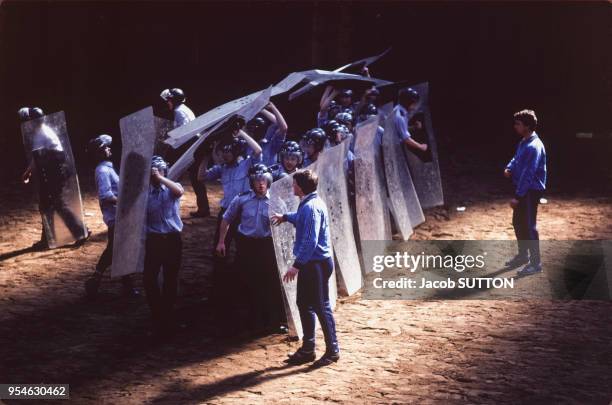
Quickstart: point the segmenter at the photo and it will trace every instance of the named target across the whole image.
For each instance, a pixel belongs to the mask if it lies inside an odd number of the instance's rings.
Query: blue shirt
[[[285,141],[285,132],[280,131],[278,125],[272,124],[267,128],[266,133],[259,143],[262,149],[262,155],[261,162],[269,167],[275,164],[277,160],[277,156]],[[253,156],[253,149],[247,146],[247,156]]]
[[[174,108],[174,128],[182,126],[195,119],[195,116],[191,109],[183,103]]]
[[[116,217],[116,201],[110,201],[118,196],[119,177],[115,170],[112,161],[103,161],[96,166],[95,173],[95,178],[100,208],[103,216],[104,223],[109,227],[114,225]]]
[[[384,130],[384,128],[380,126],[377,127],[377,132],[376,132],[374,144],[377,149],[380,150],[381,147],[382,149]]]
[[[234,197],[243,192],[250,190],[250,185],[248,173],[250,167],[256,163],[261,162],[261,155],[259,155],[237,161],[233,164],[226,164],[216,165],[206,171],[205,180],[214,180],[221,179],[224,195],[220,203],[221,208],[227,209]]]
[[[315,191],[305,196],[299,204],[297,212],[284,214],[285,219],[296,227],[296,237],[293,252],[295,257],[295,261],[293,266],[301,270],[309,261],[322,260],[331,257],[331,242],[329,228],[329,222],[327,209],[325,204]]]
[[[402,142],[406,141],[408,139],[412,137],[408,130],[409,113],[404,107],[399,104],[394,107],[393,113],[393,117],[395,127],[397,134]]]
[[[262,149],[262,158],[263,162],[266,166],[270,166],[275,164],[277,160],[277,156],[285,141],[285,137],[286,133],[279,130],[278,126],[273,124],[274,125],[270,125],[261,145]]]
[[[248,192],[242,193],[234,198],[225,212],[223,218],[226,222],[231,223],[239,217],[240,221],[238,227],[238,232],[245,236],[255,238],[263,238],[271,236],[269,213],[269,192],[264,196],[259,197],[253,190]]]
[[[546,168],[546,154],[544,146],[542,142],[535,132],[529,138],[521,140],[514,156],[506,167],[511,173],[513,182],[516,187],[515,193],[518,198],[525,196],[528,190],[545,190],[547,173]]]
[[[165,185],[162,184],[158,187],[150,185],[147,208],[147,233],[165,234],[169,233],[182,232],[183,224],[180,217],[180,197],[175,196]],[[180,187],[182,188],[180,184],[176,183]]]

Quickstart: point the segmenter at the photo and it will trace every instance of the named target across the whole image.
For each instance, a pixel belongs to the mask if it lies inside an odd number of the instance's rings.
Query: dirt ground
[[[550,403],[609,404],[612,399],[612,303],[599,301],[368,301],[357,296],[341,299],[335,311],[342,354],[340,362],[326,369],[310,370],[308,366],[284,367],[281,360],[300,345],[279,334],[256,339],[213,338],[209,327],[210,313],[207,303],[214,218],[189,219],[188,212],[194,209],[194,197],[189,187],[181,209],[185,221],[183,263],[178,311],[183,327],[172,342],[154,347],[147,340],[149,314],[144,298],[127,299],[121,296],[119,282],[104,280],[98,301],[89,302],[83,298],[83,285],[105,245],[106,235],[90,180],[83,179],[86,220],[94,235],[83,247],[34,252],[26,250],[40,236],[40,221],[32,190],[16,184],[1,188],[0,220],[0,383],[70,383],[71,402],[87,404],[166,403],[382,403]],[[456,181],[446,186],[449,208],[427,212],[427,221],[414,233],[416,239],[512,239],[508,195],[501,186],[488,187]],[[550,195],[548,204],[541,206],[539,226],[542,239],[612,239],[612,197]],[[216,214],[220,188],[215,185],[209,192]],[[457,204],[468,206],[465,212],[454,211]]]

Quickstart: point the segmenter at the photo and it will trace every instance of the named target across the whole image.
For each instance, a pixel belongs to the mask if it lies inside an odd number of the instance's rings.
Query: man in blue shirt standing
[[[107,227],[107,246],[100,257],[95,269],[94,273],[85,283],[85,290],[88,297],[92,298],[97,294],[102,277],[104,272],[112,263],[114,236],[114,229],[118,196],[119,177],[115,170],[112,162],[110,159],[112,155],[111,149],[112,141],[112,136],[103,134],[89,141],[88,150],[92,157],[97,163],[95,170],[95,178],[100,208],[103,216],[103,220]],[[123,290],[126,295],[135,296],[139,294],[139,291],[133,287],[131,275],[127,275],[122,277]]]
[[[513,158],[508,164],[504,172],[505,177],[511,178],[515,188],[515,195],[510,204],[513,209],[513,225],[518,243],[518,254],[511,260],[507,262],[506,266],[514,268],[527,263],[525,267],[517,273],[521,276],[537,273],[542,270],[540,258],[539,241],[539,234],[537,228],[537,211],[539,202],[546,187],[546,153],[543,143],[535,132],[537,125],[537,118],[533,110],[523,110],[514,114],[514,130],[522,139]]]
[[[247,283],[247,291],[249,310],[248,324],[255,333],[264,332],[278,332],[280,324],[284,322],[284,307],[270,227],[269,205],[270,201],[269,189],[273,180],[271,170],[263,164],[254,164],[249,171],[251,190],[242,193],[235,197],[223,215],[216,250],[217,254],[224,257],[226,252],[225,239],[231,223],[238,223],[236,236],[237,252],[236,261],[238,272]]]
[[[277,225],[284,222],[289,222],[296,227],[296,237],[293,251],[296,261],[283,277],[283,281],[290,282],[297,278],[297,304],[299,311],[304,335],[302,347],[287,359],[287,363],[296,365],[314,361],[315,357],[315,321],[317,317],[324,333],[326,348],[325,354],[313,365],[317,367],[329,365],[339,360],[339,348],[337,339],[335,322],[329,299],[328,281],[333,271],[333,262],[329,226],[329,217],[326,205],[317,193],[318,177],[312,170],[301,170],[294,175],[293,189],[296,196],[301,199],[297,212],[283,214],[273,214],[272,219],[273,224]]]
[[[151,164],[151,182],[147,205],[146,238],[143,279],[147,300],[152,313],[153,327],[153,334],[156,339],[168,337],[174,332],[174,305],[177,296],[178,282],[178,275],[181,264],[182,252],[182,244],[181,233],[183,226],[180,216],[180,199],[184,192],[183,187],[179,184],[165,177],[167,170],[167,164],[160,156],[153,156]],[[159,270],[163,271],[163,284],[159,286]]]

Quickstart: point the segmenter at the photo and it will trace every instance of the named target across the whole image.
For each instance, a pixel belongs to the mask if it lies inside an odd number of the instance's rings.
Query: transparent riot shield
[[[385,127],[382,139],[384,164],[388,192],[391,209],[396,224],[403,239],[407,240],[413,232],[413,228],[423,222],[425,218],[409,171],[403,151],[403,146],[394,124],[393,113],[386,118]]]
[[[346,173],[342,169],[349,147],[350,138],[338,145],[324,150],[315,163],[307,168],[316,172],[319,178],[318,193],[325,202],[329,213],[330,233],[333,248],[338,264],[337,272],[338,276],[339,292],[344,295],[352,295],[362,287],[362,274],[354,236],[353,224],[349,199]]]
[[[271,228],[275,252],[279,274],[279,280],[282,286],[283,298],[290,336],[302,337],[303,335],[299,313],[296,302],[297,294],[297,285],[296,281],[286,283],[281,280],[283,276],[294,262],[293,248],[295,240],[295,227],[289,223],[282,224]],[[291,175],[275,181],[270,188],[270,216],[274,213],[279,213],[296,212],[299,205],[299,198],[294,195],[292,186],[293,182],[293,176]],[[332,309],[335,305],[337,296],[335,270],[329,281],[329,290]]]
[[[144,109],[120,119],[120,125],[122,141],[122,151],[118,200],[111,277],[115,278],[129,274],[143,271],[146,233],[146,214],[151,168],[151,159],[157,134],[152,106]]]
[[[29,162],[34,162],[33,177],[37,183],[39,191],[39,207],[42,218],[43,226],[49,248],[55,248],[73,243],[86,237],[87,229],[84,220],[82,202],[76,169],[67,130],[64,111],[60,111],[40,118],[22,123],[21,128],[26,153]]]
[[[413,138],[417,141],[428,145],[428,150],[425,152],[416,151],[410,148],[404,147],[404,150],[417,194],[419,198],[422,208],[430,208],[435,206],[439,206],[444,204],[443,194],[436,141],[433,130],[428,98],[429,98],[428,82],[410,86],[419,93],[420,97],[419,106],[409,121],[410,131]]]
[[[156,137],[154,150],[154,154],[161,156],[167,161],[172,151],[172,148],[168,144],[164,142],[167,138],[169,133],[173,128],[173,122],[169,120],[160,117],[154,116],[154,120],[156,133]]]
[[[387,194],[382,156],[382,146],[378,138],[381,134],[382,128],[379,127],[379,117],[373,117],[358,125],[355,130],[356,135],[355,152],[355,176],[356,212],[360,241],[391,240],[391,229],[389,217],[389,208],[387,204]]]

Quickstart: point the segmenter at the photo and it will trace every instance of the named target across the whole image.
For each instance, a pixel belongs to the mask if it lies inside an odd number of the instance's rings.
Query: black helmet
[[[341,125],[334,119],[332,119],[327,122],[324,128],[326,134],[329,138],[335,132],[335,128],[339,125]]]
[[[377,106],[372,103],[368,103],[370,104],[365,105],[361,111],[360,116],[360,120],[363,121],[367,120],[369,117],[378,115],[378,111]]]
[[[87,150],[92,153],[96,153],[102,150],[106,147],[110,147],[112,143],[112,137],[106,134],[102,134],[97,137],[90,140],[88,144]]]
[[[247,144],[243,138],[234,137],[230,142],[226,142],[221,145],[221,151],[225,153],[230,152],[236,158],[245,153]]]
[[[339,113],[343,111],[343,107],[342,106],[338,104],[333,104],[335,105],[331,105],[328,110],[328,119],[333,120],[331,119],[335,119],[335,116]]]
[[[168,164],[161,156],[157,155],[153,155],[151,161],[151,168],[155,168],[159,170],[164,176],[167,172],[168,168]]]
[[[178,104],[179,104],[184,102],[186,97],[185,96],[183,91],[179,88],[174,88],[170,89],[164,89],[160,95],[160,97],[165,101],[166,101],[170,100]]]
[[[273,181],[272,170],[265,165],[261,163],[257,163],[250,167],[248,172],[250,184],[252,188],[255,181],[262,178],[266,179],[269,188]]]
[[[404,88],[398,91],[398,102],[404,106],[407,106],[415,102],[419,101],[420,97],[417,91],[411,88]]]
[[[258,115],[252,119],[246,124],[248,132],[258,141],[265,135],[266,120],[262,117]]]
[[[344,111],[339,113],[334,117],[334,120],[343,125],[347,126],[353,122],[353,115],[348,112]]]
[[[279,162],[283,162],[284,157],[296,156],[298,159],[298,166],[303,163],[303,152],[301,148],[297,142],[293,141],[286,141],[282,146],[279,152],[278,157]]]
[[[326,138],[326,134],[324,130],[320,128],[314,128],[308,131],[307,131],[303,138],[304,144],[307,145],[314,145],[316,151],[321,151],[325,146]]]
[[[330,142],[330,144],[335,145],[339,143],[337,139],[337,135],[340,134],[340,143],[344,140],[349,136],[350,132],[348,128],[345,125],[338,123],[332,127],[330,127],[328,133],[327,131],[327,136]]]
[[[342,89],[339,94],[339,97],[352,97],[353,95],[353,91],[350,89]]]

